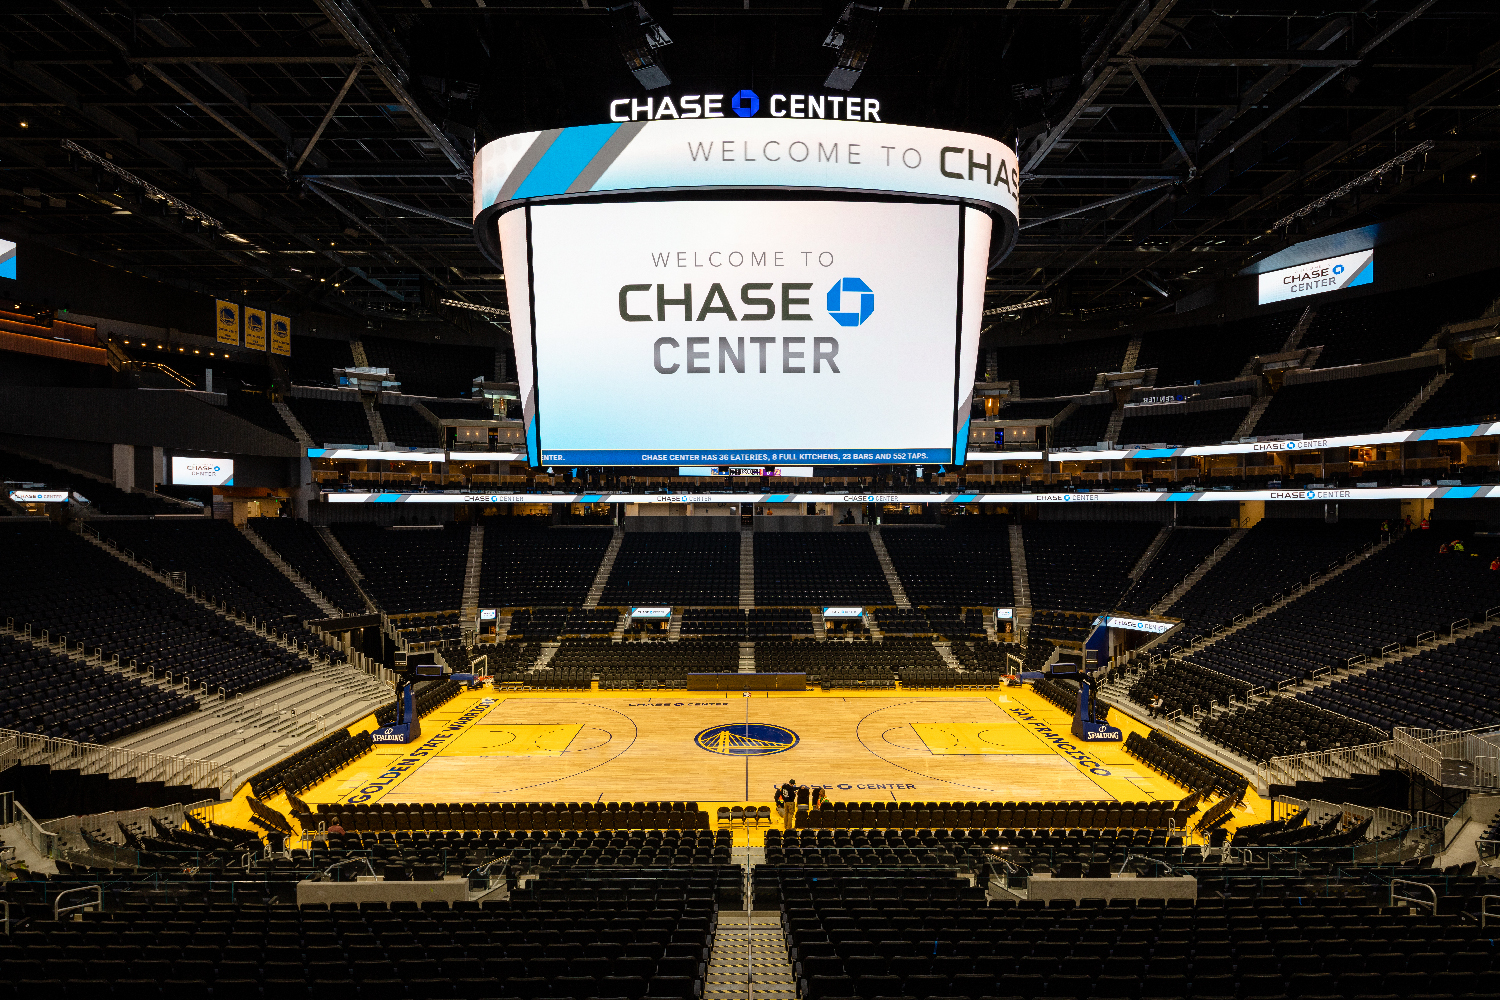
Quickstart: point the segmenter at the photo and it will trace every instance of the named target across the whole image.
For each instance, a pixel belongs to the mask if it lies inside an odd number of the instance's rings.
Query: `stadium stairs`
[[[353,560],[334,534],[327,526],[318,526],[317,532],[336,560],[347,574],[366,604],[366,612],[377,612],[381,610],[371,596],[365,584],[363,575]]]
[[[1198,732],[1201,718],[1182,716],[1151,719],[1148,707],[1134,702],[1129,696],[1131,681],[1126,672],[1117,671],[1101,688],[1101,693],[1109,703],[1143,723],[1159,729],[1199,751],[1220,760],[1254,781],[1257,773],[1257,764],[1223,746],[1209,740]],[[1375,544],[1295,593],[1260,608],[1227,627],[1189,646],[1172,649],[1171,656],[1189,661],[1193,653],[1206,648],[1309,593],[1393,544],[1393,538]],[[1388,661],[1383,658],[1379,663],[1365,664],[1324,674],[1306,683],[1285,688],[1283,692],[1251,695],[1251,706],[1281,693],[1291,694],[1373,669]],[[1227,540],[1181,585],[1158,608],[1177,600],[1215,563],[1243,536],[1245,529],[1240,529]],[[1208,717],[1229,709],[1217,707],[1204,713],[1202,717]],[[1459,634],[1455,639],[1488,626],[1481,624]]]
[[[597,608],[603,594],[608,579],[624,541],[624,531],[622,526],[615,526],[611,540],[595,575],[583,604],[583,608]]]
[[[199,710],[128,738],[119,745],[130,749],[216,761],[233,767],[243,775],[318,738],[327,729],[348,725],[364,717],[389,698],[389,689],[382,683],[352,667],[315,658],[269,632],[237,618],[84,530],[80,536],[123,562],[219,614],[224,619],[309,660],[312,669],[221,702],[202,697]],[[238,751],[231,757],[213,756]]]
[[[878,526],[873,526],[869,533],[876,557],[892,593],[896,608],[910,608],[911,604],[891,559]]]
[[[289,565],[255,532],[242,525],[237,528],[246,538],[266,559],[329,617],[337,617],[341,611]]]
[[[1249,530],[1241,528],[1234,531],[1197,567],[1150,610],[1154,614],[1165,614],[1170,607],[1184,595],[1226,555],[1234,548]]]
[[[465,621],[474,621],[477,615],[485,533],[484,528],[478,524],[471,526],[469,546],[461,608],[461,618]]]
[[[324,733],[359,722],[391,699],[391,688],[349,666],[330,665],[288,677],[222,702],[207,702],[197,711],[133,735],[117,743],[124,748],[159,754],[212,760],[232,767],[238,776],[246,776],[322,737]]]

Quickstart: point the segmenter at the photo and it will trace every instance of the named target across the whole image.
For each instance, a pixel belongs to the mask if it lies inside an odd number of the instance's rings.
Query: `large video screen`
[[[745,200],[536,203],[499,216],[530,457],[539,464],[801,464],[942,463],[962,461],[992,220],[981,211],[936,201]]]
[[[1262,305],[1370,284],[1373,282],[1373,249],[1371,249],[1265,273],[1258,275],[1258,304]]]
[[[222,458],[199,458],[179,456],[173,456],[171,460],[172,470],[172,484],[177,485],[191,485],[204,486],[233,485],[234,463],[232,459]]]

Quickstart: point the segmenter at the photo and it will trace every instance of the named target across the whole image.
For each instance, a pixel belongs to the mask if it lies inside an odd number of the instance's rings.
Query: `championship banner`
[[[270,317],[270,353],[287,357],[291,356],[290,337],[290,321],[288,317],[272,313]]]
[[[266,350],[266,314],[264,310],[246,307],[245,312],[245,334],[244,345],[247,349],[261,351]]]
[[[226,345],[240,346],[240,306],[236,303],[216,299],[216,330],[218,343]]]

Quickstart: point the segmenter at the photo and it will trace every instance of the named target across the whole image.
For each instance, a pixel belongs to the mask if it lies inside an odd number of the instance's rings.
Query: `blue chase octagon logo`
[[[758,723],[737,723],[712,727],[699,732],[695,738],[695,743],[701,748],[710,752],[732,756],[761,756],[777,754],[790,750],[800,742],[800,738],[795,732],[777,725]]]
[[[856,327],[862,325],[874,312],[874,295],[872,289],[861,279],[854,277],[845,277],[836,282],[828,291],[826,299],[827,308],[832,318],[840,325],[846,327]],[[846,300],[844,293],[851,293]],[[846,311],[851,307],[857,311]]]

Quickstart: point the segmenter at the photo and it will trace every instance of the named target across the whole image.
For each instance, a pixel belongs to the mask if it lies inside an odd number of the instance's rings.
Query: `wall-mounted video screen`
[[[1373,280],[1373,248],[1258,275],[1258,304],[1262,305],[1371,284]]]
[[[234,463],[232,459],[224,458],[195,458],[179,456],[172,456],[172,484],[178,485],[212,486],[233,485]]]

